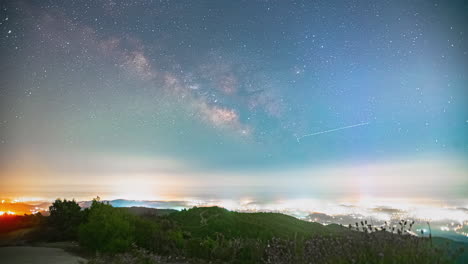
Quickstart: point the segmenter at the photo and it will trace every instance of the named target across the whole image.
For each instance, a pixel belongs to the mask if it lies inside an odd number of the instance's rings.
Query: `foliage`
[[[56,199],[54,203],[49,207],[50,214],[49,221],[52,227],[56,228],[58,236],[57,239],[65,240],[72,239],[76,239],[77,231],[79,225],[83,222],[85,217],[85,213],[81,211],[81,207],[73,200],[66,200]]]
[[[135,244],[141,247],[164,255],[179,254],[184,245],[184,241],[182,233],[174,224],[174,223],[163,218],[158,217],[151,220],[135,216],[133,224],[135,228],[134,235],[135,233]]]
[[[78,236],[81,245],[98,253],[89,263],[164,263],[174,261],[181,262],[188,260],[193,263],[203,263],[207,262],[218,263],[462,263],[467,258],[461,257],[460,247],[468,248],[466,245],[456,244],[448,240],[441,241],[436,239],[422,238],[410,235],[412,224],[403,222],[397,230],[388,230],[370,226],[365,223],[347,228],[333,224],[325,226],[320,224],[303,221],[279,213],[243,213],[233,212],[217,207],[194,208],[168,214],[160,214],[156,211],[149,214],[140,209],[137,212],[123,208],[114,208],[110,204],[94,200],[89,209],[77,211],[73,201],[59,200],[54,203],[54,217],[48,222],[58,228],[64,219],[71,219],[75,223],[79,223]]]
[[[44,222],[44,217],[39,213],[36,214],[19,216],[21,215],[4,215],[0,216],[0,234],[9,232],[21,229],[26,228],[36,227],[43,224]]]
[[[195,207],[189,210],[185,210],[169,215],[170,218],[181,226],[185,230],[191,233],[192,236],[201,238],[208,237],[215,239],[221,233],[226,239],[241,238],[259,239],[265,241],[274,237],[294,239],[294,236],[309,237],[316,235],[328,235],[340,232],[334,225],[329,226],[324,226],[318,223],[308,222],[300,220],[291,216],[275,213],[242,213],[229,211],[225,209],[217,207]]]
[[[104,255],[100,254],[96,256],[89,260],[88,264],[151,264],[186,263],[185,258],[181,257],[166,257],[155,254],[153,252],[137,247],[133,247],[126,252],[122,253],[114,254],[108,254]]]
[[[183,231],[189,234],[186,246],[186,256],[232,263],[348,263],[352,260],[356,263],[407,263],[453,263],[460,256],[458,247],[450,251],[443,247],[432,247],[431,240],[427,238],[421,238],[409,235],[402,222],[401,232],[392,233],[387,231],[359,232],[334,224],[324,226],[317,223],[305,222],[289,216],[275,213],[243,213],[233,212],[217,207],[195,208],[172,214],[168,217],[178,223]]]
[[[173,254],[178,253],[178,250],[183,247],[183,243],[182,233],[174,225],[174,223],[163,218],[159,217],[151,219],[130,214],[125,208],[114,208],[110,204],[93,200],[93,201],[88,213],[87,221],[80,226],[79,231],[79,242],[85,247],[96,251],[114,253],[128,251],[133,245],[163,254]]]
[[[81,245],[93,250],[113,253],[116,252],[122,252],[129,249],[135,239],[134,236],[134,232],[135,228],[132,224],[133,216],[122,210],[115,209],[111,205],[94,200],[89,210],[87,221],[79,227],[79,240]]]

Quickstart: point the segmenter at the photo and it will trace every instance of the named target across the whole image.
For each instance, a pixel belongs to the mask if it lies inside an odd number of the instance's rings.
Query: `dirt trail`
[[[86,263],[87,261],[80,257],[72,255],[62,249],[56,248],[40,247],[20,246],[14,247],[0,247],[0,251],[1,261],[2,264],[73,264]]]

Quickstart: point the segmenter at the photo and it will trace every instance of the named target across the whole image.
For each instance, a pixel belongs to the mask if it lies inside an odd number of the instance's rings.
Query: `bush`
[[[79,227],[79,241],[85,247],[96,251],[112,253],[124,252],[130,249],[133,245],[156,252],[163,254],[173,253],[176,249],[182,247],[183,241],[181,233],[168,226],[163,222],[161,223],[130,214],[125,208],[114,208],[109,204],[93,200],[92,204],[87,213],[87,221]]]
[[[84,214],[81,210],[81,207],[73,200],[65,200],[58,199],[49,207],[50,215],[49,220],[52,227],[56,229],[56,240],[62,240],[77,239],[77,234],[78,227],[84,220]]]
[[[0,216],[0,234],[6,233],[17,230],[27,228],[31,228],[38,227],[44,223],[44,218],[41,213],[37,213],[37,214],[30,215],[26,215],[26,214],[22,216],[18,215],[4,215]]]
[[[357,232],[335,225],[324,226],[306,222],[278,214],[250,214],[234,213],[218,208],[197,208],[161,217],[150,216],[144,217],[130,215],[125,208],[114,208],[109,204],[93,201],[87,221],[79,227],[79,237],[82,245],[93,250],[110,253],[98,256],[89,263],[158,263],[168,260],[178,260],[188,258],[197,263],[213,262],[220,263],[352,263],[391,263],[454,263],[459,255],[458,251],[448,254],[448,251],[440,247],[432,247],[431,240],[407,235],[399,235],[384,231],[368,232]],[[303,230],[302,234],[296,231]]]
[[[79,228],[79,242],[85,247],[93,250],[112,253],[127,251],[135,241],[134,233],[135,229],[133,223],[134,217],[125,211],[114,208],[108,204],[93,200],[92,205],[89,210],[87,222],[82,224]]]

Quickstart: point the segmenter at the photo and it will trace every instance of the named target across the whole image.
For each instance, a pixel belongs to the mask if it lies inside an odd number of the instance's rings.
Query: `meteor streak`
[[[361,126],[367,125],[370,123],[368,122],[364,122],[358,124],[341,127],[333,129],[317,132],[303,135],[299,137],[297,135],[296,138],[297,142],[300,142],[301,139],[305,137],[313,136],[321,134],[329,133],[332,132],[346,129]]]

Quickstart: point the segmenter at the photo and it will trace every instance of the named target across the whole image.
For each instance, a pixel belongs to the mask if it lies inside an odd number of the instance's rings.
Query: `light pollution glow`
[[[130,199],[162,202],[156,204],[182,208],[195,205],[218,205],[233,209],[314,211],[338,215],[343,213],[374,215],[378,219],[388,217],[371,209],[380,206],[400,209],[424,219],[438,219],[448,216],[458,222],[466,220],[468,204],[468,75],[467,1],[306,1],[302,3],[283,1],[247,1],[241,4],[225,0],[209,2],[197,1],[104,1],[20,1],[6,1],[0,11],[0,52],[4,67],[0,67],[0,198],[21,201],[51,201],[58,197],[87,201],[99,195],[103,199]]]
[[[184,201],[189,205],[216,205],[235,210],[298,210],[306,212],[320,212],[332,215],[347,214],[355,214],[372,215],[377,218],[385,218],[389,215],[375,213],[369,214],[368,209],[382,206],[409,211],[413,217],[437,220],[447,216],[460,223],[468,219],[467,213],[463,211],[451,210],[457,207],[468,208],[468,202],[463,196],[464,190],[459,186],[466,186],[467,164],[460,160],[452,160],[428,159],[412,161],[399,161],[371,164],[346,164],[342,166],[316,166],[309,168],[239,174],[188,171],[178,162],[160,161],[167,167],[164,172],[154,170],[152,165],[159,163],[155,160],[132,159],[128,157],[111,159],[107,158],[90,157],[90,160],[102,162],[101,166],[87,164],[97,172],[93,173],[89,170],[80,174],[76,171],[65,172],[53,170],[64,166],[45,168],[45,162],[40,163],[43,169],[19,170],[22,172],[9,175],[3,185],[1,191],[17,201],[45,200],[50,201],[58,197],[73,198],[80,200],[90,200],[98,195],[103,199],[110,200],[114,199]],[[194,181],[197,175],[203,175],[203,180]],[[60,177],[60,181],[56,182],[57,174],[69,175]],[[354,206],[350,208],[339,206],[341,204]],[[75,162],[82,162],[75,156]],[[455,192],[460,188],[460,193]]]

